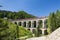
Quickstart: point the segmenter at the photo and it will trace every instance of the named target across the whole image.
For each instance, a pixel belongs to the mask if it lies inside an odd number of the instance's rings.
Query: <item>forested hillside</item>
[[[19,19],[30,18],[34,18],[37,17],[30,14],[26,13],[28,12],[23,11],[15,12],[3,10],[0,10],[0,18],[8,17],[6,18],[11,19]]]

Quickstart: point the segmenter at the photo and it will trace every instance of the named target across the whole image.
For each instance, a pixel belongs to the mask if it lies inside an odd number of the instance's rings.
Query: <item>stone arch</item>
[[[38,23],[40,25],[38,25],[41,29],[42,27],[42,20],[39,20]]]
[[[28,22],[28,26],[30,29],[31,25],[31,21]]]
[[[35,20],[33,24],[34,26],[32,27],[36,28],[36,22]]]
[[[32,32],[35,33],[36,33],[36,29],[33,29]]]
[[[47,30],[45,30],[44,33],[46,36],[48,34]]]
[[[22,26],[22,24],[23,23],[19,22],[19,26]]]
[[[17,26],[17,22],[13,22],[16,24]]]
[[[28,29],[29,31],[31,30],[29,29]]]
[[[23,22],[23,26],[26,27],[26,22]]]
[[[40,28],[39,33],[40,37],[42,34],[42,30]]]

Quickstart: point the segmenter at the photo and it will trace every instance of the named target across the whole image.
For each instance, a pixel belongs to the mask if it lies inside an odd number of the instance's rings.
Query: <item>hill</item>
[[[8,17],[6,18],[11,19],[20,19],[31,18],[35,18],[37,17],[30,14],[28,14],[28,13],[24,11],[12,12],[12,11],[0,10],[0,18]]]

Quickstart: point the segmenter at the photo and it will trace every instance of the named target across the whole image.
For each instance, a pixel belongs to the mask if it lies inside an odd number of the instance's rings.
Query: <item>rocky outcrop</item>
[[[48,40],[60,40],[60,27],[57,29],[48,36],[47,35]]]

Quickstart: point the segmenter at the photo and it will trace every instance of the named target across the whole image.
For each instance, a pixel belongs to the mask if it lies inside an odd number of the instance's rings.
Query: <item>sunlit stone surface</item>
[[[57,29],[49,35],[47,36],[38,37],[34,38],[26,39],[27,40],[60,40],[60,28]]]

